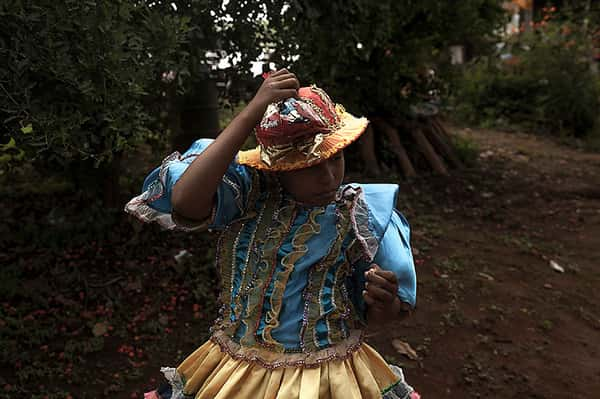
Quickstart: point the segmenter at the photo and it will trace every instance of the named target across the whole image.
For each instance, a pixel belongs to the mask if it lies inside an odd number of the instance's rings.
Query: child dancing
[[[364,132],[369,121],[351,115],[340,105],[336,105],[323,90],[315,86],[300,88],[296,76],[284,69],[268,76],[250,103],[215,140],[199,139],[183,154],[173,153],[145,179],[142,194],[132,199],[124,209],[145,222],[157,222],[166,228],[193,231],[206,229],[219,235],[215,262],[221,277],[220,315],[211,330],[211,337],[176,368],[161,368],[169,383],[145,395],[147,399],[314,398],[417,398],[418,394],[406,383],[400,368],[389,364],[363,340],[366,325],[396,319],[407,313],[415,304],[416,280],[409,240],[409,225],[395,208],[398,186],[393,184],[344,184],[344,149]],[[244,142],[254,130],[259,147],[246,151],[240,151]]]

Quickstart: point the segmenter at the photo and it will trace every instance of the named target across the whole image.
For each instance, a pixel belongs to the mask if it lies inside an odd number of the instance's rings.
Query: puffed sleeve
[[[362,294],[366,280],[364,274],[370,267],[371,263],[378,264],[382,269],[393,271],[398,279],[398,289],[397,294],[400,300],[414,307],[416,302],[416,276],[412,254],[410,247],[410,229],[408,223],[402,214],[394,210],[382,236],[375,257],[370,261],[363,258],[353,263],[353,273],[348,282],[347,287],[352,302],[361,322],[366,324],[367,306]]]
[[[409,304],[414,307],[416,302],[416,276],[412,253],[410,246],[410,228],[408,223],[402,214],[397,211],[394,211],[373,261],[383,269],[393,271],[398,279],[398,296],[400,300]]]
[[[235,160],[230,164],[217,189],[216,200],[210,217],[202,221],[196,221],[185,219],[172,212],[171,196],[173,187],[194,159],[212,143],[213,139],[198,139],[183,155],[176,152],[164,159],[161,165],[152,171],[146,178],[143,184],[142,193],[129,201],[125,207],[125,211],[135,216],[144,222],[156,222],[165,228],[189,231],[204,229],[222,229],[233,221],[243,216],[246,210],[248,195],[251,189],[253,171],[249,168],[239,164]]]

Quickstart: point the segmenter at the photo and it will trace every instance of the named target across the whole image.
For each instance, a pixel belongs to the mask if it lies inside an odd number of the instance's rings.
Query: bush
[[[454,100],[456,111],[459,118],[486,125],[497,124],[505,122],[578,137],[588,136],[595,130],[598,122],[597,110],[600,105],[600,86],[598,76],[592,73],[590,51],[591,41],[580,32],[565,28],[565,24],[555,23],[522,35],[513,42],[508,42],[504,54],[499,58],[494,57],[479,60],[473,64],[467,66],[455,85]]]

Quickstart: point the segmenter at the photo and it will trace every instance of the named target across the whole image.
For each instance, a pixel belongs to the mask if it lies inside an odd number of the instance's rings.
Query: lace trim
[[[151,183],[146,191],[130,200],[125,206],[124,211],[136,217],[141,221],[147,223],[156,222],[164,228],[170,230],[194,231],[207,228],[214,220],[216,212],[216,206],[214,206],[209,217],[202,221],[198,221],[187,219],[175,214],[161,212],[151,207],[150,203],[160,198],[164,195],[169,164],[175,161],[183,161],[191,157],[197,157],[199,153],[188,154],[183,158],[179,152],[175,152],[164,158],[161,164],[158,178]]]
[[[333,360],[344,360],[348,358],[361,347],[363,340],[363,332],[360,330],[352,330],[347,339],[331,347],[310,353],[281,353],[273,352],[260,348],[242,346],[234,341],[223,331],[217,331],[212,335],[211,340],[220,346],[221,350],[236,360],[242,360],[257,364],[266,369],[274,369],[284,367],[299,367],[314,368],[318,367],[323,363]]]
[[[349,185],[343,190],[344,197],[352,201],[350,208],[351,209],[350,216],[354,233],[363,250],[363,254],[367,261],[373,261],[379,247],[379,240],[375,236],[371,230],[372,228],[369,216],[369,209],[364,196],[364,193],[361,187]]]
[[[398,381],[390,386],[382,390],[383,399],[420,399],[419,394],[411,386],[407,384],[401,368],[397,366],[389,364],[389,368],[399,377]]]
[[[162,367],[160,370],[164,375],[167,380],[171,386],[171,395],[169,399],[189,399],[191,396],[184,394],[185,381],[184,377],[178,372],[176,368],[170,367]]]

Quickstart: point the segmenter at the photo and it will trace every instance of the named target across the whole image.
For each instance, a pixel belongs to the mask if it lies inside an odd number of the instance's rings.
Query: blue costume
[[[213,140],[201,139],[182,155],[176,153],[168,158],[145,179],[142,194],[128,202],[126,210],[147,222],[156,221],[166,228],[192,231],[206,229],[219,234],[216,264],[221,276],[222,285],[220,316],[212,328],[211,343],[231,360],[274,372],[279,369],[312,369],[322,367],[324,363],[346,361],[367,345],[362,342],[366,311],[362,293],[364,286],[364,272],[374,263],[397,274],[399,300],[415,306],[416,278],[410,246],[410,231],[407,221],[395,208],[398,186],[391,184],[349,184],[340,186],[335,201],[323,206],[305,206],[295,201],[279,184],[275,176],[232,162],[219,185],[211,217],[201,222],[187,220],[173,213],[170,200],[173,187],[189,165]],[[222,394],[226,387],[212,387],[219,373],[218,366],[206,365],[208,354],[217,351],[204,345],[176,369],[163,370],[171,382],[171,388],[155,397],[208,397],[215,392]],[[407,398],[413,390],[404,381],[400,370],[393,368],[373,376],[377,392],[387,398]],[[361,378],[355,378],[362,397],[372,397],[361,384]],[[384,366],[365,360],[366,368],[376,369]],[[255,389],[252,395],[262,395],[260,388]],[[364,359],[378,355],[369,353]],[[367,372],[355,370],[355,374]]]

